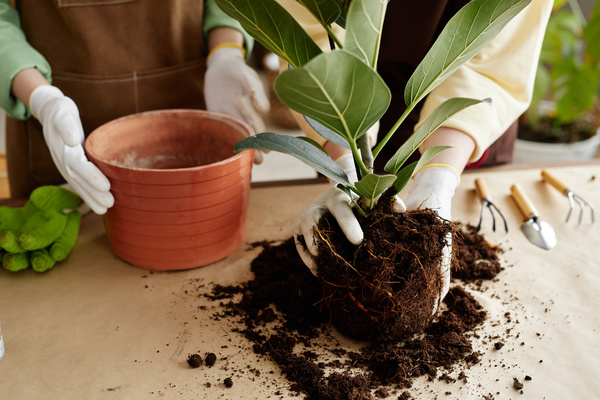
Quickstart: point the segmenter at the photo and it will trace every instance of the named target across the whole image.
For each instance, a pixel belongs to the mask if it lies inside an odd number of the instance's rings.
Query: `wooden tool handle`
[[[480,200],[489,199],[489,194],[487,186],[484,180],[480,178],[476,178],[474,184],[475,182],[475,186],[477,194]]]
[[[559,191],[564,194],[568,190],[568,186],[563,183],[555,174],[546,169],[542,169],[541,174],[543,179],[554,187]]]
[[[530,218],[533,214],[537,215],[537,211],[533,204],[522,189],[518,184],[511,185],[511,193],[513,198],[521,211],[526,218]]]

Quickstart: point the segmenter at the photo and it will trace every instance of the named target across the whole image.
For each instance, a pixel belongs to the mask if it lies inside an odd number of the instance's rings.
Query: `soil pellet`
[[[216,356],[214,353],[210,353],[206,355],[205,361],[206,365],[210,367],[214,365],[216,361],[217,357]]]
[[[192,354],[188,356],[187,362],[191,368],[197,368],[201,366],[203,362],[201,356],[197,354]]]

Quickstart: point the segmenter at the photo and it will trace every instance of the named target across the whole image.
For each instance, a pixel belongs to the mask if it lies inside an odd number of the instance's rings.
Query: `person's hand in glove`
[[[2,255],[0,262],[7,270],[16,271],[24,269],[31,265],[38,272],[42,272],[52,267],[57,262],[64,260],[70,252],[74,245],[78,234],[81,215],[77,208],[81,205],[82,201],[78,195],[66,189],[56,186],[43,186],[35,189],[32,193],[29,200],[22,209],[6,207],[0,207],[0,248]]]
[[[39,120],[43,127],[43,134],[55,165],[63,177],[95,213],[104,214],[114,203],[114,198],[110,191],[110,183],[100,170],[85,157],[83,146],[84,134],[77,107],[73,101],[67,97],[56,87],[49,85],[41,85],[33,90],[29,98],[29,105],[33,115]]]
[[[297,250],[304,263],[314,275],[317,275],[317,266],[314,260],[318,255],[319,239],[315,234],[315,230],[321,218],[329,212],[335,219],[349,241],[357,246],[362,242],[364,235],[361,227],[352,210],[353,201],[344,191],[338,188],[336,182],[330,182],[330,187],[317,197],[313,203],[302,211],[299,221],[293,226],[293,234]],[[357,181],[357,176],[352,155],[348,153],[339,157],[336,161],[342,168],[352,184]],[[407,209],[401,199],[396,195],[393,207],[393,212],[403,212]]]
[[[447,220],[451,220],[451,202],[456,188],[460,182],[460,178],[457,172],[454,168],[447,165],[439,164],[431,164],[420,170],[414,177],[414,181],[406,199],[406,205],[408,210],[417,209],[430,209],[436,212],[440,218]],[[434,306],[434,313],[437,309],[439,304],[447,294],[449,289],[451,268],[452,252],[452,237],[450,232],[446,239],[446,244],[443,249],[441,271],[442,279],[442,287],[439,299]]]
[[[245,61],[245,51],[243,47],[234,42],[223,42],[212,47],[207,60],[207,68],[204,83],[204,93],[207,110],[226,114],[248,124],[256,133],[262,132],[266,129],[261,115],[268,112],[271,107],[262,81],[254,69],[247,65]],[[255,150],[255,163],[262,163],[262,153]]]

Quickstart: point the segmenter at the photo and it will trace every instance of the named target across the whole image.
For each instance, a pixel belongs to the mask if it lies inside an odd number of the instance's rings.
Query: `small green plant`
[[[529,4],[531,0],[475,0],[470,2],[452,18],[415,71],[406,86],[404,96],[407,107],[394,126],[372,150],[366,133],[387,110],[391,97],[390,91],[376,71],[382,29],[388,0],[296,0],[313,14],[328,33],[333,44],[330,52],[323,52],[289,13],[274,0],[216,0],[217,4],[229,15],[238,20],[247,32],[268,49],[287,61],[290,67],[275,80],[274,89],[284,104],[303,115],[315,130],[326,139],[352,151],[360,181],[352,184],[343,170],[327,154],[322,147],[310,140],[264,132],[243,140],[235,146],[235,152],[249,149],[279,151],[296,157],[327,177],[339,183],[338,186],[349,194],[353,192],[367,201],[359,202],[365,207],[372,207],[376,198],[391,188],[387,193],[393,196],[403,188],[420,167],[449,146],[436,146],[425,152],[418,161],[405,166],[405,162],[427,137],[449,118],[464,108],[489,100],[458,98],[451,99],[440,105],[386,163],[385,174],[374,174],[373,161],[414,107],[439,84],[486,45],[510,20]],[[346,29],[344,44],[333,32],[331,26],[335,22]],[[358,212],[365,213],[357,205]]]
[[[546,135],[548,141],[570,141],[568,136],[581,135],[593,135],[599,124],[600,56],[600,3],[596,3],[587,22],[576,0],[555,0],[544,39],[537,72],[532,102],[522,121],[520,137],[527,139],[537,140],[535,134],[541,141]],[[560,134],[568,137],[559,138]]]

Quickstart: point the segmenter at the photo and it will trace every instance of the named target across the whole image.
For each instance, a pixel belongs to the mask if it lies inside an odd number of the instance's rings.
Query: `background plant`
[[[451,19],[411,77],[405,89],[404,97],[407,108],[390,130],[372,150],[366,133],[387,110],[391,97],[391,92],[376,71],[381,35],[388,0],[298,0],[320,23],[331,37],[332,51],[324,53],[289,13],[274,0],[216,0],[217,4],[229,15],[238,20],[247,32],[269,50],[288,62],[290,68],[276,79],[273,88],[284,104],[303,115],[315,130],[326,139],[352,151],[359,178],[359,182],[351,183],[345,173],[318,144],[306,138],[298,138],[266,132],[244,139],[236,145],[235,151],[250,149],[279,151],[296,157],[334,181],[349,194],[354,192],[364,199],[373,200],[391,187],[390,195],[398,193],[422,165],[449,146],[435,146],[426,151],[417,162],[404,166],[407,159],[443,122],[464,108],[489,100],[453,98],[440,105],[386,163],[385,174],[374,174],[373,161],[408,115],[425,96],[465,62],[478,52],[516,15],[532,0],[475,0],[470,2]],[[341,42],[330,27],[335,22],[346,29],[345,42]],[[373,206],[373,201],[361,202]]]
[[[536,127],[544,117],[551,117],[554,133],[558,134],[564,125],[587,119],[591,131],[598,126],[598,98],[600,87],[600,3],[596,3],[587,22],[576,0],[555,0],[552,14],[549,20],[542,48],[531,105],[526,114],[526,122]],[[552,108],[549,114],[539,105],[544,101],[551,101]]]

